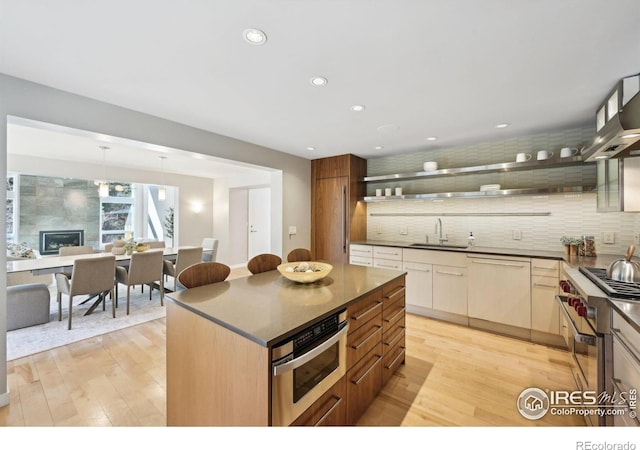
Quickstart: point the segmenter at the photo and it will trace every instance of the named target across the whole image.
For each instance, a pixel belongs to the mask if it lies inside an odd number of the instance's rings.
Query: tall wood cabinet
[[[311,221],[311,249],[314,259],[345,263],[349,263],[349,241],[366,240],[366,203],[358,202],[358,198],[364,197],[366,188],[363,180],[366,175],[367,165],[365,160],[354,155],[349,154],[339,156],[312,160]]]

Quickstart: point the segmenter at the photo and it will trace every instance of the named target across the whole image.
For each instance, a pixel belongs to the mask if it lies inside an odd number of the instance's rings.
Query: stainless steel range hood
[[[640,156],[640,73],[622,79],[617,83],[616,87],[612,90],[598,109],[596,115],[596,135],[592,143],[582,150],[581,154],[584,161],[591,161],[609,158],[622,158],[630,156]]]

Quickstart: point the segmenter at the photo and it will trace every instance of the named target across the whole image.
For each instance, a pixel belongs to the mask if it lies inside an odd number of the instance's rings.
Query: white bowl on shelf
[[[480,186],[480,190],[481,192],[488,191],[500,190],[501,186],[500,184],[487,184],[489,185],[484,185]]]
[[[434,161],[429,161],[431,162],[425,162],[423,165],[424,172],[425,171],[434,171],[438,169],[438,163]]]

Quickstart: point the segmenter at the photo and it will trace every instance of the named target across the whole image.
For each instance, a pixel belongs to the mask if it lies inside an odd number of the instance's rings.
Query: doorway
[[[234,188],[229,191],[230,265],[242,265],[255,255],[263,253],[271,253],[271,187],[262,187]]]

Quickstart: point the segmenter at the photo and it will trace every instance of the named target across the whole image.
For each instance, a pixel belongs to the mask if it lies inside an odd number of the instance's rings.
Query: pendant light
[[[159,156],[160,160],[161,172],[161,186],[158,191],[158,200],[163,202],[166,198],[166,190],[164,186],[164,183],[163,178],[164,180],[163,163],[164,159],[166,159],[166,156]]]
[[[109,196],[109,185],[106,176],[106,151],[110,148],[106,146],[102,146],[98,147],[103,151],[103,175],[104,175],[103,179],[99,185],[99,197],[104,198]]]

